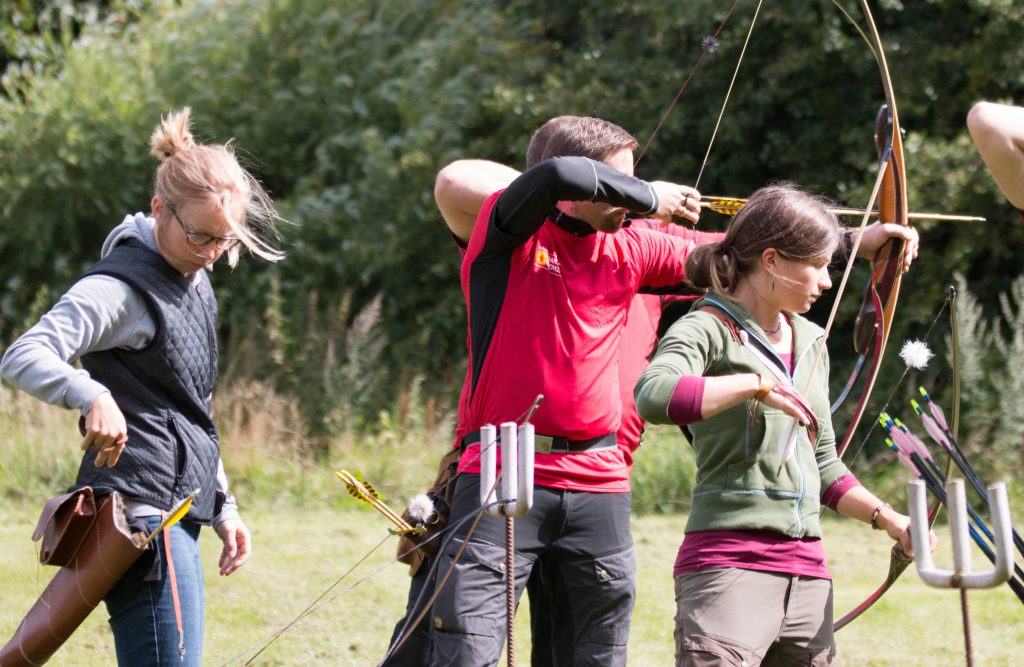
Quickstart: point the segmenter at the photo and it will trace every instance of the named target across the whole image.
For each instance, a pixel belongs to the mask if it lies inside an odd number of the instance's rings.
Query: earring
[[[773,291],[774,293],[775,287],[775,275],[773,272],[771,275],[771,291]]]

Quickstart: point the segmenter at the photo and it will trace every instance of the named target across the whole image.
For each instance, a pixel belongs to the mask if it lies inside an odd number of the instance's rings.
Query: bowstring
[[[354,564],[292,620],[265,639],[246,648],[223,664],[229,664],[239,659],[255,647],[260,646],[259,650],[243,664],[248,665],[288,630],[312,612],[317,610],[322,605],[318,605],[327,595],[345,579],[361,564],[376,552],[391,536],[390,533]]]
[[[763,2],[763,0],[759,0],[749,27],[745,40],[722,105],[704,158],[693,187],[698,190],[700,181],[708,162],[712,148],[716,139],[721,123],[723,117],[736,81]]]
[[[400,556],[390,560],[332,597],[326,596],[335,588],[392,536],[389,534],[379,543],[340,577],[291,621],[264,639],[249,646],[222,664],[227,665],[239,660],[247,653],[260,646],[259,650],[243,664],[249,665],[264,651],[281,636],[299,622],[339,598],[347,594],[360,585],[373,578],[396,563],[400,562],[400,558],[405,556],[423,546],[418,545]],[[499,505],[503,501],[498,501],[490,505],[482,507],[429,538],[425,543],[444,536],[448,531],[453,530],[465,523],[478,517],[491,506]]]
[[[841,281],[836,292],[830,313],[822,335],[822,343],[814,357],[808,379],[804,386],[803,396],[808,393],[826,352],[829,339],[841,301],[845,292],[868,219],[888,167],[887,159],[883,159],[860,225],[854,232],[854,239]],[[779,470],[783,467],[792,454],[798,440],[794,438],[788,441],[780,459]],[[796,417],[792,420],[796,424]]]
[[[889,412],[891,401],[912,369],[910,365],[905,365],[903,372],[894,384],[892,389],[885,399],[883,406],[876,413]],[[852,469],[853,465],[864,449],[875,430],[879,425],[878,420],[874,419],[871,427],[860,442],[855,450],[852,458],[846,464],[848,469]],[[946,309],[951,304],[952,297],[948,295],[923,336],[923,340],[929,340],[938,321],[942,316]]]
[[[634,163],[634,167],[639,163],[679,100],[682,94],[708,55],[713,54],[717,47],[718,37],[741,0],[734,0],[732,5],[719,24],[716,30],[702,40],[702,50],[699,58],[678,90],[673,100],[639,153]]]

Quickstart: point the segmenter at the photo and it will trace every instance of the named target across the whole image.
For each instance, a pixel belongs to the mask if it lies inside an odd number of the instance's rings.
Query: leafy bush
[[[962,292],[959,309],[962,367],[962,399],[965,416],[961,424],[959,438],[972,462],[980,468],[983,479],[992,480],[1018,481],[1024,477],[1024,406],[1019,399],[1024,388],[1024,320],[1024,275],[1017,277],[999,297],[1002,308],[1002,318],[985,318],[977,298],[968,289],[963,276],[956,276]],[[1024,489],[1015,489],[1018,494],[1024,493]]]
[[[557,112],[607,116],[646,140],[701,51],[700,42],[723,18],[723,6],[712,0],[694,0],[684,12],[665,13],[661,0],[624,3],[467,0],[359,2],[352,0],[125,0],[91,3],[102,11],[81,14],[58,48],[0,99],[0,341],[8,341],[97,256],[103,237],[126,213],[147,209],[154,162],[146,156],[146,139],[162,113],[189,104],[202,139],[235,142],[294,224],[285,228],[287,260],[273,267],[249,260],[234,273],[218,268],[213,279],[221,299],[226,379],[267,383],[296,400],[303,433],[325,445],[344,426],[377,428],[380,411],[399,417],[415,393],[443,416],[454,400],[464,366],[465,315],[457,280],[458,261],[430,195],[436,169],[457,157],[483,157],[519,166],[530,132]],[[964,136],[963,116],[974,99],[1019,93],[1024,73],[1024,10],[1009,3],[953,3],[939,11],[930,4],[888,6],[879,14],[907,136],[911,207],[987,214],[1002,232],[980,225],[922,224],[922,259],[905,281],[894,342],[928,325],[954,269],[966,274],[988,318],[999,313],[999,280],[1019,269],[1024,238]],[[820,2],[796,1],[764,8],[699,187],[740,196],[774,178],[787,178],[855,204],[863,204],[874,175],[873,118],[881,97],[875,62],[843,15]],[[640,176],[695,180],[753,10],[742,4],[719,34],[720,48],[697,74],[638,167]],[[833,346],[833,376],[837,385],[854,358],[841,333],[853,325],[854,297],[843,304]],[[884,365],[875,395],[894,385],[899,365]],[[934,371],[934,385],[948,384],[948,371]],[[53,0],[53,7],[86,6]]]

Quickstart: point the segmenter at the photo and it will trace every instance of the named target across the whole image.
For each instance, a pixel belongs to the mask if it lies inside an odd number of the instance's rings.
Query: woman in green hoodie
[[[822,505],[883,530],[910,554],[909,519],[862,487],[837,456],[829,409],[827,354],[817,363],[825,332],[802,316],[831,284],[827,266],[841,241],[840,224],[819,200],[791,186],[770,186],[757,191],[731,223],[722,242],[705,244],[692,251],[685,268],[689,281],[708,294],[670,328],[634,390],[638,413],[649,422],[678,424],[687,431],[696,454],[697,474],[691,511],[675,564],[677,665],[832,664],[836,653],[832,627],[832,586],[822,546],[819,518]],[[800,423],[795,447],[786,447],[794,420]]]

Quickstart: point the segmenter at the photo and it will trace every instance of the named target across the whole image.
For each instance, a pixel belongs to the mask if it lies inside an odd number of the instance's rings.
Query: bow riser
[[[878,375],[891,329],[901,283],[906,245],[901,239],[891,239],[880,248],[873,259],[871,275],[855,325],[854,336],[855,348],[859,355],[871,358],[856,408],[839,446],[837,453],[841,458],[850,444],[867,406],[867,402]],[[888,99],[876,118],[875,138],[880,158],[886,165],[878,197],[879,221],[909,226],[902,138],[893,100]],[[865,365],[858,365],[846,385],[851,386]],[[880,56],[880,67],[884,62],[884,57]],[[887,86],[887,98],[891,91]]]

